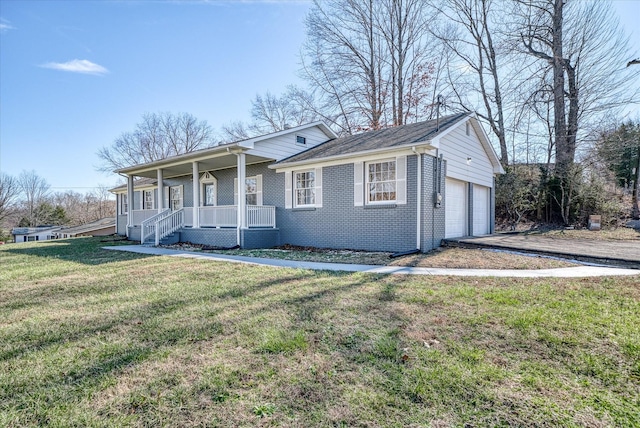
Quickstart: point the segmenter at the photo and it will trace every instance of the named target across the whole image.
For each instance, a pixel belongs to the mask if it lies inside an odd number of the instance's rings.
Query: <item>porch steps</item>
[[[160,242],[161,245],[171,245],[180,242],[180,232],[176,231],[161,239]],[[155,242],[155,238],[151,237],[146,240],[143,245],[146,246],[154,246]]]

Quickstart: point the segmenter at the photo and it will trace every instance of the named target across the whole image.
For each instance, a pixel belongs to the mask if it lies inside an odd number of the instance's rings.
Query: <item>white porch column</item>
[[[164,197],[163,174],[163,170],[158,168],[157,173],[157,189],[158,193],[157,198],[157,203],[158,213],[162,212],[164,209]]]
[[[200,196],[199,175],[198,162],[194,161],[192,164],[192,169],[193,191],[193,204],[192,202],[193,210],[193,223],[192,228],[199,228],[199,216]]]
[[[134,194],[134,186],[133,175],[129,175],[127,178],[127,229],[126,234],[129,238],[129,226],[133,226]]]
[[[237,173],[238,191],[237,220],[237,244],[240,245],[240,229],[246,229],[246,161],[244,152],[237,155]]]

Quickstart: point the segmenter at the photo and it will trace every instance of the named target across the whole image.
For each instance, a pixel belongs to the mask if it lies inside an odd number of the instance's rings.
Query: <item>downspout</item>
[[[414,145],[412,148],[413,153],[417,155],[417,208],[416,231],[416,249],[421,251],[421,230],[422,212],[421,208],[422,192],[422,156],[417,151]]]

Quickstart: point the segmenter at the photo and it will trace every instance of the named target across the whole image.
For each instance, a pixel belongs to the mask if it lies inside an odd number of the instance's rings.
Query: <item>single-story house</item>
[[[427,251],[439,246],[443,238],[491,234],[494,229],[494,176],[504,172],[485,132],[475,114],[460,113],[433,120],[383,129],[340,138],[321,121],[249,139],[120,169],[115,172],[127,176],[127,184],[111,190],[117,195],[117,233],[147,243],[182,241],[220,247],[264,248],[285,244],[305,246],[398,252],[416,250]]]
[[[61,226],[44,226],[40,227],[16,227],[11,230],[11,234],[15,243],[24,242],[42,241],[47,240],[56,239],[56,232],[61,229]]]
[[[115,234],[116,230],[116,221],[115,217],[107,217],[96,221],[77,226],[63,228],[54,233],[57,238],[68,238],[86,236],[106,236]]]

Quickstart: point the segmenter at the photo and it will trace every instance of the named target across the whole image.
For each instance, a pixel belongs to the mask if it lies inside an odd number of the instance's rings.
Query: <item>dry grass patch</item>
[[[448,248],[439,248],[429,253],[406,256],[388,261],[387,265],[440,268],[483,269],[547,269],[576,266],[576,264],[567,261],[533,255],[520,255],[502,251],[478,249]]]
[[[430,252],[391,258],[389,252],[376,252],[327,249],[304,247],[294,247],[288,246],[284,248],[246,250],[242,249],[230,250],[203,250],[201,245],[187,244],[179,244],[168,247],[190,251],[201,251],[251,257],[315,262],[398,266],[436,268],[485,269],[546,269],[577,266],[573,262],[541,256],[516,254],[512,252],[493,250],[454,248],[447,248],[441,247]]]

